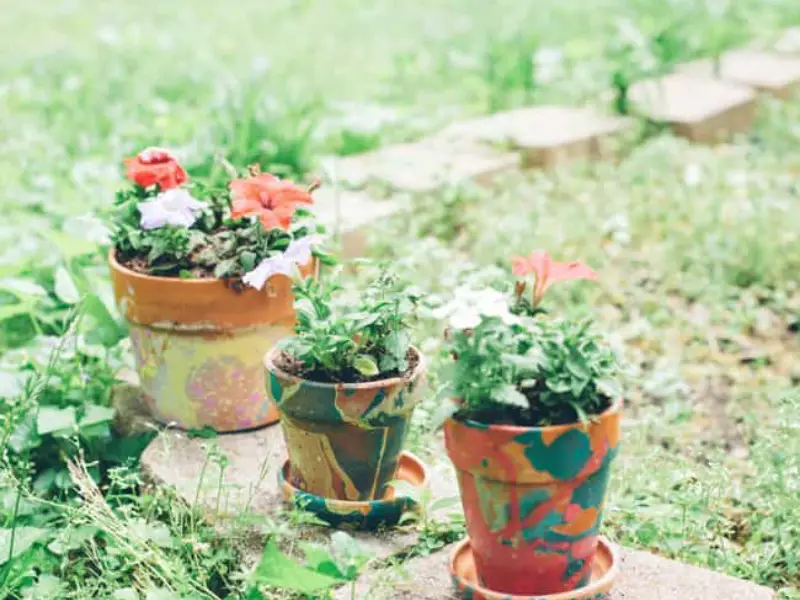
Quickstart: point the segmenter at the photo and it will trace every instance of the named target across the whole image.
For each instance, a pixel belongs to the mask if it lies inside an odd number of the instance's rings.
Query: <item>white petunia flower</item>
[[[454,301],[436,310],[434,317],[439,318],[446,318],[450,327],[457,330],[471,329],[480,324],[482,317],[494,317],[499,318],[508,325],[518,323],[521,319],[510,312],[508,295],[491,288],[487,288],[479,290],[461,288],[456,292]]]
[[[312,247],[322,241],[318,236],[308,236],[297,240],[293,240],[283,253],[264,259],[251,271],[242,278],[243,283],[258,290],[262,290],[267,281],[274,275],[282,274],[291,277],[296,270],[296,266],[308,263],[312,256]]]
[[[159,194],[152,200],[139,203],[138,208],[141,214],[140,227],[145,230],[157,229],[166,225],[178,226],[188,228],[194,223],[199,213],[206,205],[193,197],[186,190],[179,188],[174,188]]]

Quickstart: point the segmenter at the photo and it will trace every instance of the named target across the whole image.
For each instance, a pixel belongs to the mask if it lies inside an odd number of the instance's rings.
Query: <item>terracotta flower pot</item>
[[[310,381],[284,372],[273,364],[280,351],[273,349],[265,356],[268,398],[277,405],[290,462],[289,483],[300,490],[325,498],[353,501],[364,501],[384,498],[388,485],[395,477],[399,455],[406,437],[409,421],[414,408],[421,399],[425,368],[424,357],[416,350],[419,359],[411,376],[357,384],[333,384]]]
[[[144,398],[156,419],[186,429],[208,426],[219,432],[229,432],[259,427],[278,421],[278,412],[264,391],[265,384],[261,358],[279,339],[291,333],[295,320],[290,278],[273,276],[263,290],[247,288],[238,293],[220,279],[185,279],[150,276],[135,272],[119,264],[113,248],[108,256],[116,302],[127,321]],[[314,265],[309,265],[303,272],[310,273]]]
[[[572,591],[588,583],[596,548],[610,466],[618,449],[621,401],[619,401],[586,427],[580,423],[536,428],[501,425],[488,425],[467,420],[449,419],[444,428],[447,451],[456,468],[467,525],[480,584],[492,591],[518,595],[544,595]]]

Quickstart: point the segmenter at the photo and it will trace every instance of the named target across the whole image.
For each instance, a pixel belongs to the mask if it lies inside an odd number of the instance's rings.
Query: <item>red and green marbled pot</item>
[[[421,399],[425,368],[424,358],[415,348],[419,361],[410,376],[356,384],[335,384],[310,381],[284,372],[273,364],[280,350],[274,349],[265,356],[268,398],[277,405],[290,463],[290,483],[301,490],[325,498],[353,501],[364,501],[382,499],[387,491],[387,485],[393,480],[413,409]]]
[[[542,595],[569,592],[587,584],[596,548],[610,466],[618,450],[621,400],[587,425],[579,423],[535,428],[503,425],[488,425],[468,420],[449,419],[444,426],[447,451],[456,468],[466,520],[480,583],[492,591],[521,595]]]

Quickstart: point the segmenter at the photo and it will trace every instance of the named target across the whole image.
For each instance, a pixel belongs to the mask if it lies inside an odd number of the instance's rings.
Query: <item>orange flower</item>
[[[527,257],[516,256],[512,260],[512,271],[515,276],[522,277],[533,275],[535,279],[533,294],[533,306],[538,306],[544,294],[551,284],[561,280],[571,280],[578,279],[597,280],[597,275],[591,268],[579,261],[574,261],[567,263],[553,262],[550,254],[544,250],[540,249],[533,252]],[[523,290],[518,287],[519,294]]]
[[[151,147],[144,150],[134,157],[125,159],[124,164],[127,170],[126,177],[141,187],[146,188],[157,184],[161,192],[175,188],[187,181],[188,177],[185,171],[173,156],[166,150],[155,147]]]
[[[264,229],[280,228],[288,231],[297,204],[313,204],[313,199],[308,191],[290,181],[283,181],[271,174],[264,173],[253,175],[247,178],[234,180],[230,183],[230,189],[233,195],[232,204],[232,217],[236,219],[251,215],[258,215]]]

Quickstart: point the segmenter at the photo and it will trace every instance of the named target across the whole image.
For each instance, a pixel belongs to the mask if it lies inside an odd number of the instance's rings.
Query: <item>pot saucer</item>
[[[323,521],[334,527],[340,528],[370,530],[383,526],[391,526],[397,524],[403,514],[417,506],[417,500],[407,496],[395,496],[395,489],[389,485],[383,499],[370,501],[349,501],[322,497],[299,489],[291,484],[288,477],[290,466],[288,458],[278,474],[278,480],[285,501],[313,514]],[[428,469],[422,461],[410,452],[404,451],[399,455],[395,479],[406,482],[415,488],[423,489],[428,486],[429,476]]]
[[[611,589],[619,573],[620,558],[617,549],[605,538],[601,536],[598,540],[598,545],[592,568],[591,580],[587,585],[573,591],[546,595],[511,595],[506,593],[492,591],[481,586],[478,580],[470,539],[466,538],[459,543],[450,556],[449,571],[454,585],[460,595],[471,600],[607,600]]]

